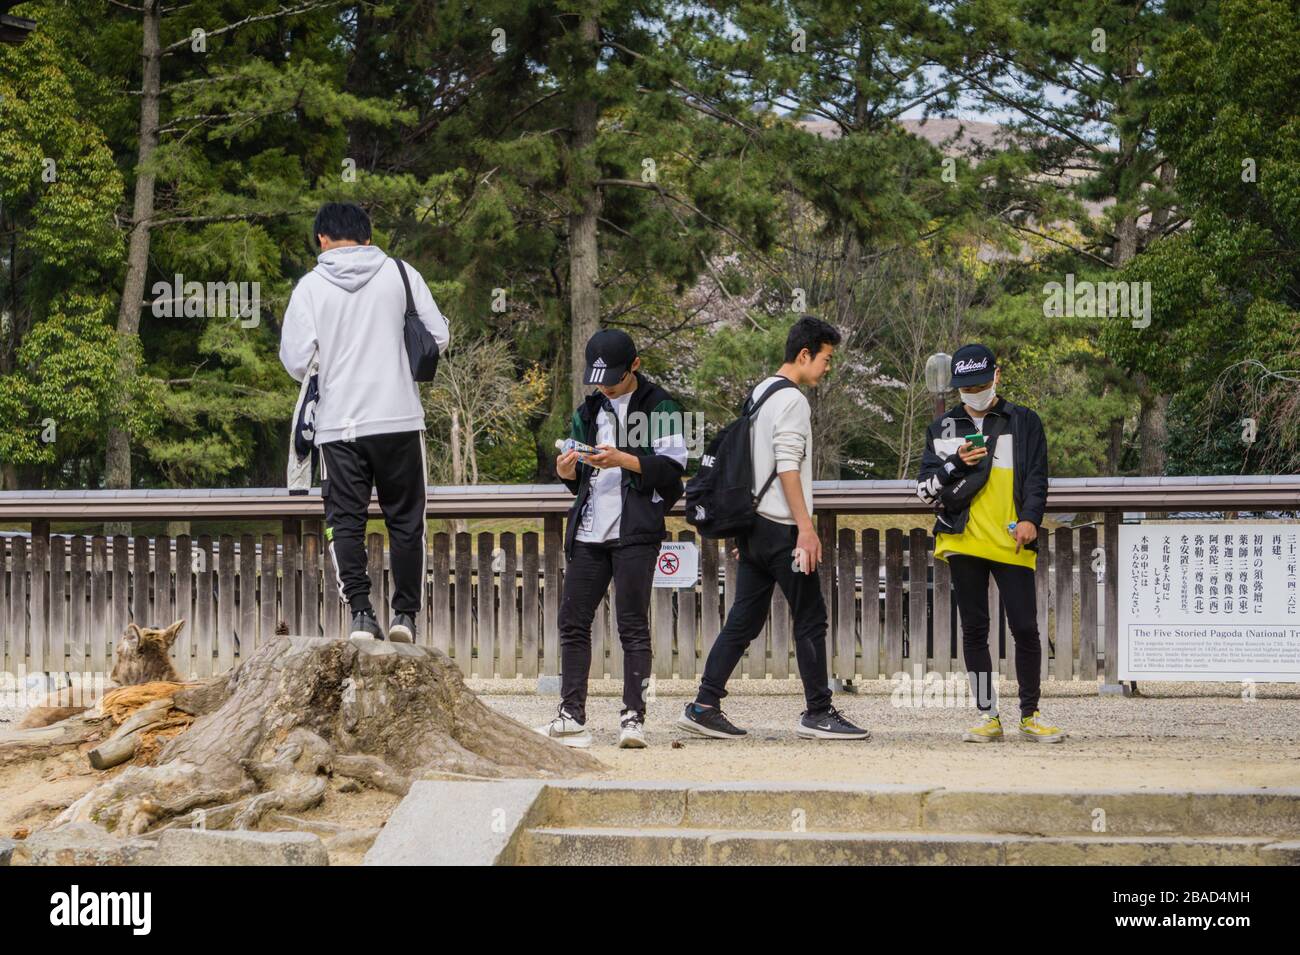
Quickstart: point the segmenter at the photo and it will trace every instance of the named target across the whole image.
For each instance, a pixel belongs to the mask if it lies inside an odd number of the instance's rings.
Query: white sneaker
[[[577,721],[561,707],[556,717],[547,724],[535,728],[537,732],[567,746],[575,748],[589,748],[592,743],[591,733],[586,729],[585,724]]]
[[[644,732],[644,722],[640,715],[632,711],[625,711],[620,718],[620,731],[618,748],[647,748]]]

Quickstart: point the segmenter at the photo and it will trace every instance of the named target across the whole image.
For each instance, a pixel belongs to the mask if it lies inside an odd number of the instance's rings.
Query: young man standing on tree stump
[[[318,355],[319,396],[316,411],[314,441],[322,456],[322,496],[325,508],[327,544],[340,591],[352,612],[351,637],[385,638],[372,608],[364,538],[372,489],[376,489],[389,535],[393,617],[386,636],[393,642],[414,642],[425,580],[427,475],[423,408],[407,355],[404,333],[407,291],[396,261],[371,244],[371,221],[359,205],[327,202],[316,215],[314,233],[321,250],[316,267],[295,285],[284,319],[279,359],[293,378],[301,382]],[[443,353],[449,342],[449,328],[418,271],[403,262],[416,311]]]
[[[935,558],[948,562],[961,620],[964,658],[981,717],[979,723],[965,732],[966,741],[995,742],[1003,739],[989,648],[990,613],[989,578],[995,579],[1014,639],[1020,709],[1019,736],[1036,742],[1059,743],[1065,734],[1042,719],[1039,709],[1041,650],[1037,621],[1035,567],[1048,486],[1047,447],[1041,420],[1035,412],[996,395],[1000,375],[992,351],[982,344],[967,344],[952,356],[950,386],[959,390],[962,402],[936,419],[928,428],[918,481],[918,496],[936,507]]]
[[[622,748],[644,748],[645,690],[651,674],[650,603],[659,545],[667,537],[664,516],[680,497],[687,456],[681,408],[670,395],[640,372],[641,362],[632,338],[622,331],[607,328],[594,334],[586,345],[586,383],[597,387],[572,414],[570,441],[596,450],[568,449],[557,456],[556,472],[576,497],[567,521],[566,544],[567,565],[559,610],[562,700],[556,717],[538,731],[568,746],[583,748],[592,745],[585,708],[592,653],[591,626],[612,579],[618,635],[623,649],[623,704],[618,745]]]

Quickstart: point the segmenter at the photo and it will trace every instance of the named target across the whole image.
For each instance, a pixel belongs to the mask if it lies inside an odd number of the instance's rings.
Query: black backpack
[[[753,492],[753,464],[751,442],[752,423],[763,403],[777,391],[797,387],[793,381],[784,378],[772,384],[756,403],[747,398],[739,417],[722,429],[708,445],[697,474],[688,481],[685,488],[685,518],[704,538],[723,539],[747,532],[755,521],[758,503],[776,478],[775,468],[756,496]]]
[[[405,290],[406,308],[404,316],[404,340],[413,380],[417,382],[427,382],[434,380],[439,360],[439,348],[433,336],[419,319],[418,311],[415,306],[409,281],[403,262],[395,259]]]

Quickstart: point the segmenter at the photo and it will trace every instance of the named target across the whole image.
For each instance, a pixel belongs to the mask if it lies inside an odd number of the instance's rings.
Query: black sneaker
[[[802,715],[797,734],[800,738],[811,739],[865,740],[870,738],[870,731],[856,726],[850,722],[835,708],[831,707],[827,711],[817,714],[812,714],[806,711]]]
[[[410,643],[415,643],[416,626],[413,616],[405,613],[397,613],[394,617],[388,631],[388,638],[391,642]]]
[[[699,736],[718,739],[731,739],[747,735],[747,731],[734,726],[725,716],[719,707],[698,707],[693,703],[686,703],[683,713],[676,722],[679,727]]]
[[[366,638],[384,640],[383,632],[372,610],[366,609],[353,614],[350,638]]]

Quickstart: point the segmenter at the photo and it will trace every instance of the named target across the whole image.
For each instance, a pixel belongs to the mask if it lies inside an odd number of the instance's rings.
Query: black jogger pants
[[[366,435],[350,441],[331,441],[319,445],[326,470],[321,489],[325,507],[326,539],[340,591],[353,613],[372,608],[365,541],[368,505],[375,488],[389,535],[393,612],[416,616],[421,609],[426,557],[425,534],[427,471],[423,430]]]
[[[577,720],[585,722],[585,708],[592,655],[592,625],[595,614],[612,580],[614,584],[614,603],[616,623],[623,654],[623,710],[631,710],[645,717],[645,692],[651,672],[651,646],[649,614],[659,544],[649,543],[624,545],[576,541],[566,568],[558,620],[561,655],[561,691],[564,708]]]
[[[1041,683],[1041,645],[1037,622],[1035,573],[1033,569],[962,554],[953,554],[947,557],[960,616],[965,661],[980,712],[991,712],[995,706],[992,661],[989,645],[990,622],[989,574],[995,579],[1013,638],[1021,715],[1030,716],[1038,709]]]
[[[805,575],[791,568],[798,535],[797,528],[758,516],[749,532],[737,538],[739,558],[735,596],[725,622],[708,655],[696,703],[717,706],[727,694],[726,685],[745,650],[762,631],[768,620],[774,587],[780,587],[790,609],[799,675],[803,684],[808,713],[821,715],[831,706],[832,693],[829,687],[826,642],[828,617],[817,571]]]

